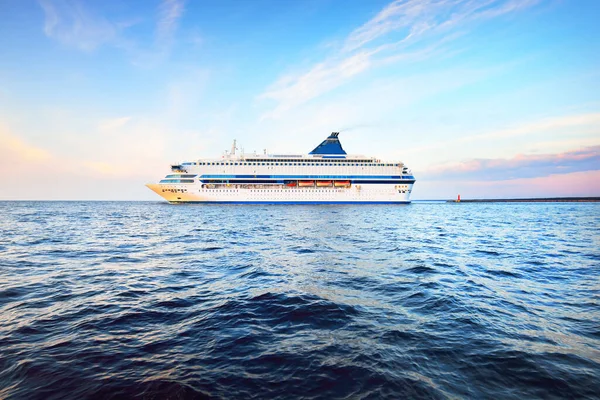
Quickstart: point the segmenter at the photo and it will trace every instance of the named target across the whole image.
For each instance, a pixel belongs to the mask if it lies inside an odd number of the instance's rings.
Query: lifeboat
[[[298,184],[299,187],[305,187],[314,186],[314,181],[299,181]]]
[[[350,181],[335,181],[334,184],[335,187],[349,187],[350,185]]]
[[[331,187],[332,185],[332,181],[317,181],[316,183],[317,187]]]
[[[297,186],[297,182],[288,182],[284,184],[286,185],[284,186],[291,187],[295,187]]]

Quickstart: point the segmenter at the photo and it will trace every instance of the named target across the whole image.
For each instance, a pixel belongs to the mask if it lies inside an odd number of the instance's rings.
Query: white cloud
[[[183,0],[164,0],[159,7],[159,15],[157,23],[157,38],[160,43],[170,42],[177,28],[180,19],[183,14],[184,8]]]
[[[465,27],[468,23],[500,16],[534,4],[539,0],[396,0],[388,5],[374,17],[350,33],[343,41],[343,45],[330,56],[312,66],[305,72],[283,76],[258,96],[258,100],[272,100],[277,104],[268,112],[264,114],[261,119],[278,117],[284,112],[334,89],[373,67],[400,61],[409,61],[419,55],[416,59],[433,55],[437,47],[459,36],[457,29]]]
[[[84,51],[92,51],[103,44],[111,42],[116,39],[120,29],[119,25],[112,23],[103,17],[93,13],[80,2],[76,0],[38,0],[45,14],[44,32],[47,36],[56,40],[66,45],[72,46]]]
[[[371,53],[367,52],[361,52],[340,60],[329,60],[315,66],[309,71],[302,75],[297,77],[285,77],[273,85],[272,88],[259,96],[260,99],[270,99],[278,102],[278,106],[273,110],[267,114],[263,115],[262,119],[279,116],[281,113],[333,89],[352,77],[369,68]]]
[[[139,15],[134,18],[108,18],[99,10],[91,8],[91,3],[85,3],[80,0],[37,0],[45,13],[44,31],[47,36],[65,45],[73,47],[83,51],[90,52],[104,45],[111,45],[126,52],[131,58],[134,64],[147,66],[163,60],[170,52],[178,25],[184,11],[184,0],[162,0],[158,7],[154,26],[155,40],[145,43],[139,39],[134,40],[126,35],[125,29],[141,22],[145,19],[143,15]],[[99,2],[94,5],[103,4]]]
[[[522,136],[529,136],[535,134],[542,133],[546,134],[558,130],[564,130],[564,128],[592,129],[596,132],[600,132],[600,113],[587,113],[546,118],[538,121],[524,123],[520,125],[479,134],[456,137],[446,141],[440,141],[419,147],[407,149],[406,153],[424,153],[436,149],[448,149],[454,147],[462,146],[466,143],[475,142],[485,142],[501,140]]]

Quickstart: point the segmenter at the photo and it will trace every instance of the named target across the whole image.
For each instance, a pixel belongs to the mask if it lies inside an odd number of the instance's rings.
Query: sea
[[[600,398],[600,203],[442,203],[395,205],[171,205],[160,202],[7,202],[0,202],[0,399],[441,399],[571,399]]]

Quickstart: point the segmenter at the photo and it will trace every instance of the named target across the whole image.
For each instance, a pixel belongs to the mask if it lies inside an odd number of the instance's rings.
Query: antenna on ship
[[[233,142],[231,149],[230,155],[235,155],[235,152],[237,148],[236,147],[236,139],[234,139]]]

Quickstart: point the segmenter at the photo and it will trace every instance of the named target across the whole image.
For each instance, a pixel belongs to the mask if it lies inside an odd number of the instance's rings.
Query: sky
[[[306,154],[333,131],[339,131],[345,151],[408,164],[416,178],[412,199],[497,198],[600,196],[600,0],[309,0],[299,1],[235,0],[104,0],[0,0],[0,200],[159,200],[144,184],[157,181],[169,171],[169,164],[206,157],[220,157],[234,140],[247,152]]]

